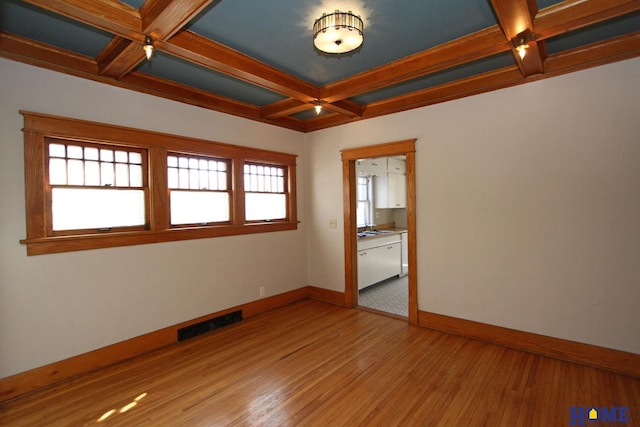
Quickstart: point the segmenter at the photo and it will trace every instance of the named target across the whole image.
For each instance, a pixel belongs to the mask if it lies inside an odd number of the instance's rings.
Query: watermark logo
[[[569,425],[573,426],[598,425],[596,423],[625,423],[629,422],[629,407],[616,406],[610,407],[587,407],[578,406],[569,408],[570,418]]]

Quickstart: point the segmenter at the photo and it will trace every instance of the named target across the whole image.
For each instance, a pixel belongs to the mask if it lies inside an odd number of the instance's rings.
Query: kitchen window
[[[27,237],[20,242],[27,246],[27,254],[32,255],[192,239],[297,229],[296,192],[296,156],[291,154],[232,145],[135,129],[21,111],[24,117],[25,188]]]
[[[357,227],[363,227],[372,224],[372,209],[371,196],[372,192],[371,183],[371,177],[357,177],[357,202],[356,213]]]

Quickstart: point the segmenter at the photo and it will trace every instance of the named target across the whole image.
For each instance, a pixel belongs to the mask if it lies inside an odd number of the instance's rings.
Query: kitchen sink
[[[365,231],[357,233],[357,237],[363,237],[374,236],[384,234],[393,233],[393,231],[389,230],[375,230],[371,231]]]

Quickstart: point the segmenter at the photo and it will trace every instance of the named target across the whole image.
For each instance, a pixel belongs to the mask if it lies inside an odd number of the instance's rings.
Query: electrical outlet
[[[337,219],[333,218],[335,219],[329,219],[329,228],[333,228],[333,229],[337,228]]]
[[[266,293],[265,288],[266,287],[260,287],[259,290],[259,296],[265,296]]]

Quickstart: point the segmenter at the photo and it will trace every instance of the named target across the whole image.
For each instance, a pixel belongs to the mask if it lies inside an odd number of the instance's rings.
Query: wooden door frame
[[[418,318],[417,287],[416,221],[416,220],[415,139],[401,141],[369,146],[341,150],[343,177],[344,235],[345,281],[345,306],[354,308],[357,304],[358,291],[357,286],[358,281],[357,272],[357,236],[356,213],[356,175],[355,164],[356,160],[367,158],[386,157],[397,155],[405,155],[406,162],[408,251],[409,268],[408,272],[409,302],[409,322],[417,325]]]

